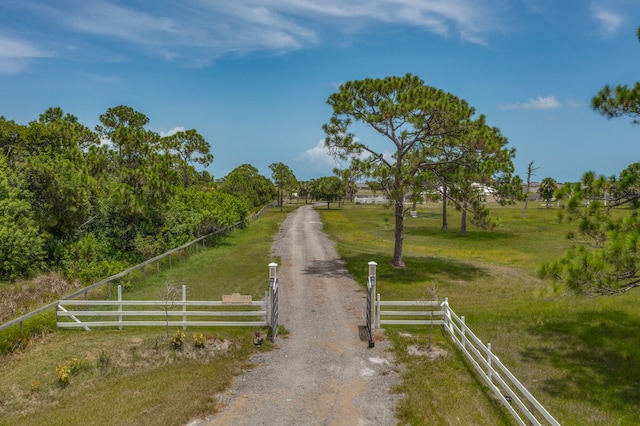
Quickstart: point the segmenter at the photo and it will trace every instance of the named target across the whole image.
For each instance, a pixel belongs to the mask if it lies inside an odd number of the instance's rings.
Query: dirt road
[[[288,337],[277,339],[277,348],[267,353],[261,353],[252,359],[256,367],[237,378],[232,389],[218,398],[225,405],[221,412],[205,421],[191,424],[229,425],[395,425],[394,408],[399,396],[388,391],[399,379],[385,341],[377,341],[375,348],[369,349],[367,342],[360,339],[359,327],[364,325],[365,293],[344,268],[335,251],[333,244],[321,230],[322,226],[318,215],[311,206],[304,206],[291,213],[284,222],[273,246],[273,253],[281,258],[278,274],[280,289],[280,322],[290,333]]]

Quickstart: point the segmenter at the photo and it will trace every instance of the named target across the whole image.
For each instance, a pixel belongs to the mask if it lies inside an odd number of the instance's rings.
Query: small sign
[[[223,304],[240,304],[251,305],[252,301],[252,296],[250,295],[242,295],[239,293],[234,293],[230,295],[224,295],[222,296],[222,300]]]

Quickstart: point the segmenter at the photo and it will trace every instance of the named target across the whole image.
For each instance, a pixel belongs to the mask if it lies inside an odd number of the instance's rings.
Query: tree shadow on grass
[[[491,241],[499,241],[512,239],[519,237],[515,234],[507,231],[500,230],[486,231],[475,229],[468,230],[466,234],[461,234],[455,229],[450,229],[447,231],[442,231],[441,229],[434,227],[420,227],[404,226],[404,234],[407,236],[426,237],[443,238],[441,239],[452,240]]]
[[[608,310],[577,313],[569,317],[546,319],[543,326],[530,328],[529,332],[544,339],[545,345],[537,347],[529,347],[520,355],[530,363],[551,365],[564,373],[560,376],[547,379],[540,378],[544,391],[558,398],[588,402],[589,405],[598,406],[609,412],[633,412],[640,416],[640,352],[638,348],[640,341],[640,319],[621,311]]]
[[[214,236],[209,238],[205,240],[205,245],[209,248],[228,247],[233,245],[228,235],[221,235],[219,236]]]
[[[368,261],[375,261],[377,265],[377,281],[382,282],[391,282],[395,284],[414,284],[420,282],[427,282],[437,279],[444,279],[454,281],[472,281],[487,274],[485,270],[476,266],[460,261],[426,256],[422,257],[403,257],[405,268],[393,268],[388,256],[380,260],[381,255],[359,254],[344,259],[349,269],[356,279],[366,279],[368,272]]]

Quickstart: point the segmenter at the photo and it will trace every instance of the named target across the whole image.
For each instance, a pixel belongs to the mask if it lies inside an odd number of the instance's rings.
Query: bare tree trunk
[[[395,233],[394,252],[392,262],[392,266],[399,268],[405,267],[405,265],[402,259],[403,240],[404,212],[403,200],[402,200],[402,195],[395,201]]]
[[[443,197],[442,218],[442,230],[444,231],[448,230],[447,211],[447,189],[446,185],[443,185]]]
[[[460,234],[466,234],[467,230],[466,222],[467,218],[467,210],[468,206],[467,202],[463,202],[462,207],[462,214],[461,227],[459,233]]]

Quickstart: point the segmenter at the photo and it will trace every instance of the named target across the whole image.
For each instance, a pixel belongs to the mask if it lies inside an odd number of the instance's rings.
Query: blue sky
[[[50,107],[58,106],[92,128],[107,109],[122,103],[150,117],[148,128],[164,135],[181,128],[197,130],[210,143],[215,159],[208,171],[219,179],[244,162],[253,165],[270,178],[269,163],[285,162],[301,181],[332,174],[335,163],[322,147],[322,126],[332,115],[326,100],[345,81],[413,73],[429,84],[463,98],[505,135],[516,149],[515,172],[525,179],[526,165],[533,160],[538,168],[534,181],[550,176],[561,182],[578,180],[586,170],[606,175],[617,174],[629,164],[638,161],[639,127],[630,125],[627,118],[608,120],[590,110],[590,99],[606,84],[633,84],[640,79],[640,46],[635,33],[640,23],[640,3],[636,0],[307,0],[183,0],[179,2],[130,0],[1,0],[0,5],[0,115],[25,125]],[[363,142],[376,137],[365,128],[355,130]]]

